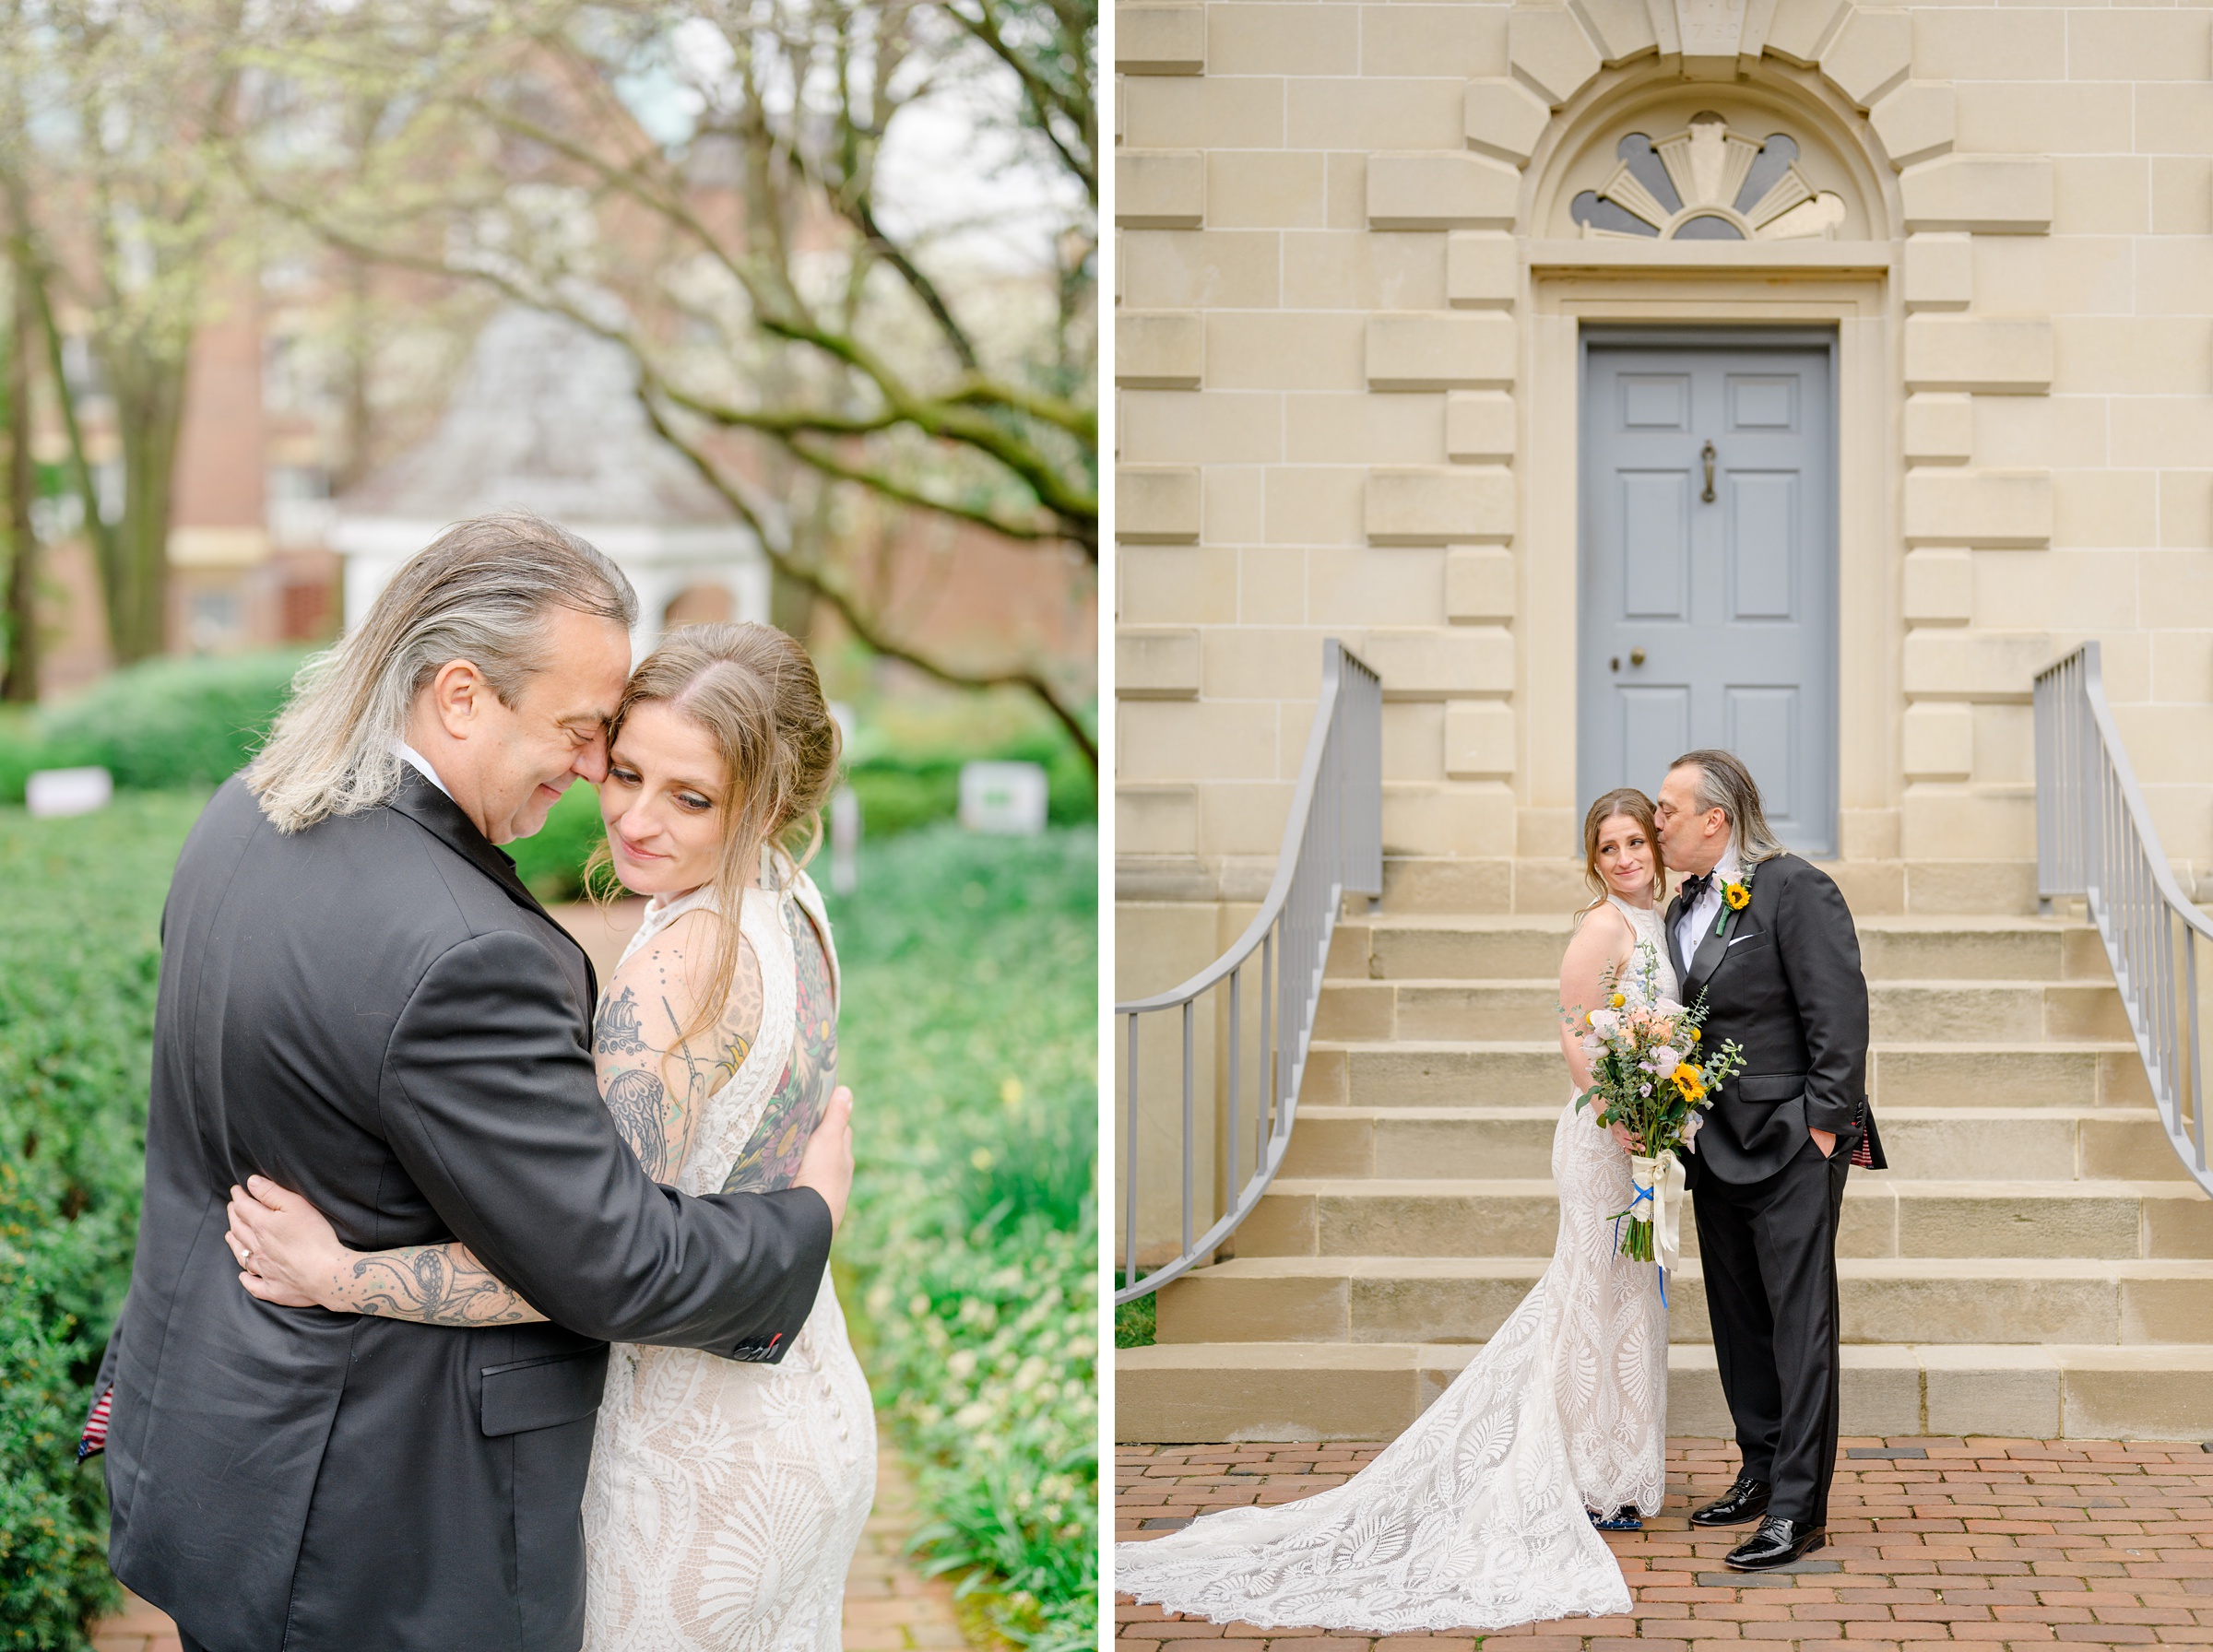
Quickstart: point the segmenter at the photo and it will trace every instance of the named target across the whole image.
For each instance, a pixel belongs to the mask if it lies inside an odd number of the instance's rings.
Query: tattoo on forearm
[[[666,1144],[664,1115],[667,1095],[664,1084],[650,1072],[641,1069],[628,1069],[615,1073],[606,1085],[603,1098],[620,1133],[630,1145],[648,1176],[660,1176]]]
[[[349,1279],[341,1275],[338,1285],[341,1310],[441,1326],[486,1326],[540,1321],[545,1317],[486,1269],[463,1245],[450,1244],[406,1248],[369,1255],[354,1262]]]

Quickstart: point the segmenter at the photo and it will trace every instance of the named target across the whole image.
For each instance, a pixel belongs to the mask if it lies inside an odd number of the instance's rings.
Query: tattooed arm
[[[320,1212],[307,1200],[255,1175],[243,1187],[231,1187],[226,1240],[242,1268],[241,1281],[251,1294],[281,1306],[311,1306],[446,1326],[489,1326],[541,1321],[544,1316],[482,1266],[467,1247],[456,1242],[362,1253],[347,1248]]]
[[[762,974],[750,944],[740,944],[738,975],[717,1020],[685,1037],[712,988],[716,920],[712,913],[694,912],[676,921],[625,962],[610,982],[596,1031],[594,1054],[603,1099],[613,1120],[648,1175],[658,1181],[673,1181],[685,1162],[696,1121],[707,1099],[729,1080],[747,1057],[758,1037],[763,1005]]]
[[[702,912],[679,919],[632,957],[612,979],[595,1032],[594,1052],[602,1098],[618,1129],[652,1179],[669,1181],[681,1167],[703,1103],[737,1070],[757,1038],[764,1001],[761,974],[750,946],[741,947],[738,979],[718,1020],[687,1040],[680,1035],[696,1016],[714,961],[713,914]],[[266,1301],[448,1326],[486,1326],[539,1321],[545,1317],[456,1242],[362,1253],[346,1248],[321,1213],[304,1199],[256,1176],[243,1189],[232,1188],[228,1239],[249,1292]]]

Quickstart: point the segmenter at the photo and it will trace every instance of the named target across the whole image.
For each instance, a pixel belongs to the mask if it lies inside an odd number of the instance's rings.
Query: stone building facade
[[[1827,787],[1801,835],[1864,913],[2023,913],[2032,909],[2031,674],[2082,637],[2102,639],[2107,685],[2169,852],[2195,879],[2213,864],[2213,16],[2202,7],[2016,4],[1874,6],[1845,0],[1574,0],[1569,4],[1152,1],[1118,6],[1118,837],[1123,990],[1158,990],[1211,953],[1266,884],[1318,684],[1321,637],[1340,635],[1385,682],[1386,840],[1393,900],[1463,912],[1563,909],[1604,678],[1593,556],[1650,568],[1683,548],[1592,548],[1593,466],[1611,488],[1637,466],[1604,447],[1590,404],[1600,344],[1709,352],[1773,337],[1819,356],[1830,418],[1796,518],[1816,544],[1781,607],[1817,597],[1801,674],[1800,758]],[[1762,709],[1746,701],[1688,732],[1757,744]],[[1681,718],[1651,695],[1641,731],[1651,762]],[[1691,627],[1709,656],[1734,649],[1734,611]],[[1682,502],[1659,483],[1627,498],[1664,515]],[[1750,496],[1721,533],[1751,533],[1763,506]],[[1723,515],[1733,478],[1722,410]]]

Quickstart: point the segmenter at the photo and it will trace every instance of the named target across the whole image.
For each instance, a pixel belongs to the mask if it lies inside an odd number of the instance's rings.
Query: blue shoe
[[[1642,1530],[1642,1521],[1638,1510],[1632,1505],[1623,1505],[1608,1517],[1602,1517],[1593,1511],[1591,1516],[1594,1528],[1603,1530]]]

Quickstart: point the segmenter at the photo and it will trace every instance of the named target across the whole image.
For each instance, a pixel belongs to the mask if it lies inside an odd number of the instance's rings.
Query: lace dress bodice
[[[584,1505],[587,1564],[586,1652],[838,1652],[845,1578],[873,1497],[876,1446],[871,1401],[826,1270],[813,1310],[780,1364],[742,1364],[693,1350],[620,1345],[612,1348]],[[791,872],[787,891],[747,890],[740,926],[759,964],[764,997],[758,1037],[732,1077],[704,1103],[673,1185],[692,1195],[721,1193],[792,1068],[808,1022],[834,1038],[837,964],[820,896],[803,872]],[[652,903],[624,960],[670,924],[714,899],[703,890],[677,901]]]
[[[1388,1635],[1431,1630],[1490,1630],[1537,1621],[1627,1612],[1631,1599],[1620,1570],[1589,1515],[1629,1505],[1656,1514],[1663,1495],[1667,1320],[1654,1267],[1619,1256],[1615,1219],[1631,1201],[1628,1157],[1569,1095],[1556,1122],[1551,1167],[1561,1210],[1554,1257],[1531,1292],[1432,1406],[1353,1480],[1302,1502],[1220,1512],[1153,1541],[1117,1545],[1116,1587],[1176,1611],[1267,1627],[1320,1627]],[[1615,901],[1639,939],[1655,943],[1656,984],[1671,997],[1677,989],[1657,913]]]
[[[1661,997],[1679,998],[1680,985],[1673,962],[1663,914],[1656,906],[1639,908],[1615,895],[1608,895],[1608,903],[1628,921],[1638,942],[1648,942],[1653,947],[1656,964],[1655,981]],[[1628,968],[1635,968],[1634,954]]]

